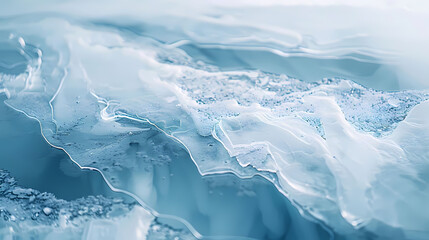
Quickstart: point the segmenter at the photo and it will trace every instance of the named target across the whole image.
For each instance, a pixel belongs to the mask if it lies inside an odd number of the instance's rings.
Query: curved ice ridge
[[[429,110],[428,91],[410,91],[390,92],[371,90],[349,80],[331,78],[310,84],[284,75],[248,70],[224,71],[217,67],[193,59],[181,48],[182,44],[167,44],[142,36],[132,36],[107,28],[87,27],[63,20],[48,18],[28,25],[16,24],[13,29],[23,35],[11,35],[7,43],[20,53],[26,63],[25,71],[0,75],[1,90],[8,95],[7,103],[40,121],[43,134],[50,143],[63,149],[81,166],[101,170],[112,187],[129,192],[149,205],[156,203],[157,196],[170,191],[168,185],[160,185],[156,192],[152,184],[168,177],[170,173],[164,167],[162,172],[155,172],[153,165],[162,166],[190,155],[202,175],[231,172],[243,177],[261,175],[269,180],[306,215],[321,221],[343,235],[355,228],[363,228],[375,234],[385,234],[376,230],[381,224],[402,230],[405,237],[422,239],[429,231],[429,214],[424,206],[429,199],[427,190],[429,126],[426,116]],[[13,70],[19,63],[8,66]],[[40,31],[31,30],[36,26]]]
[[[113,192],[125,194],[134,199],[136,203],[128,203],[128,206],[138,208],[131,214],[122,214],[125,220],[114,223],[112,222],[118,220],[116,215],[106,215],[100,222],[92,216],[79,219],[80,222],[90,221],[89,227],[85,228],[70,229],[68,225],[61,225],[62,229],[55,229],[58,224],[45,219],[35,224],[43,224],[43,228],[33,231],[26,230],[33,227],[24,222],[23,226],[19,226],[18,231],[7,224],[3,232],[0,231],[0,236],[34,237],[46,239],[62,237],[66,236],[71,239],[104,239],[108,235],[113,239],[140,239],[143,237],[145,239],[200,239],[205,238],[188,223],[185,219],[172,215],[159,213],[154,209],[143,201],[140,196],[128,191],[114,186],[110,183],[114,178],[108,180],[104,172],[107,168],[100,169],[92,166],[82,166],[72,158],[68,152],[63,148],[52,144],[43,133],[43,129],[42,124],[39,119],[29,115],[25,112],[9,105],[13,109],[19,112],[24,113],[27,117],[35,119],[39,122],[43,138],[53,147],[64,151],[69,157],[71,161],[81,169],[96,171],[101,175],[108,186]],[[33,202],[34,198],[33,194],[38,194],[38,190],[15,187],[16,181],[11,177],[7,171],[0,169],[1,175],[4,179],[6,184],[0,187],[6,190],[0,194],[14,200],[19,199],[30,199],[29,202]],[[103,196],[89,196],[88,201],[83,198],[70,203],[85,210],[78,212],[79,217],[87,212],[88,207],[94,199],[98,204],[100,201],[106,201],[107,209],[109,212],[112,204],[116,209],[116,204],[121,204],[123,200],[119,198],[113,200],[111,205],[108,198],[107,201]],[[37,196],[50,202],[56,200],[53,194],[44,192]],[[36,208],[32,217],[33,221],[40,215],[36,206],[32,205],[30,207],[26,206],[27,202],[23,201],[24,210],[28,210],[28,208]],[[8,221],[11,215],[7,209],[17,209],[13,207],[16,201],[10,204],[3,210],[5,213],[4,220]],[[99,206],[90,210],[97,211],[97,217],[102,217],[103,211]],[[157,221],[160,219],[174,222],[175,228],[163,223]],[[65,213],[62,208],[58,207],[61,211],[61,215],[65,215],[67,223],[70,216]],[[50,215],[52,208],[43,208],[42,212],[50,211],[46,216]],[[8,89],[3,89],[7,96],[10,96]],[[76,223],[72,222],[71,226],[75,228]],[[15,221],[16,217],[12,215],[12,221]],[[227,235],[222,237],[222,239],[228,239]],[[26,217],[20,217],[21,220],[26,220]],[[10,76],[5,76],[8,81]],[[138,202],[139,207],[134,207]],[[59,200],[61,203],[67,201]],[[77,216],[71,216],[72,219]]]

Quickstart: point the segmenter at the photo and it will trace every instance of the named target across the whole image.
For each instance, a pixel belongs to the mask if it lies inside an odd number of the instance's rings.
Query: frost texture
[[[168,225],[160,223],[148,212],[134,203],[127,203],[119,198],[112,199],[99,196],[92,196],[71,201],[59,200],[52,194],[31,189],[24,188],[17,186],[16,181],[6,172],[0,169],[0,201],[1,205],[0,212],[0,232],[3,239],[26,239],[30,238],[45,239],[140,239],[144,237],[148,239],[171,239],[180,235],[184,239],[194,239],[190,233],[175,229]],[[134,232],[135,223],[139,224],[140,235]]]
[[[162,215],[169,216],[187,226],[195,237],[218,235],[263,238],[328,238],[326,232],[288,209],[292,220],[290,232],[284,230],[288,219],[280,217],[274,222],[275,211],[269,207],[272,200],[263,197],[259,183],[230,177],[213,177],[231,172],[241,178],[260,176],[271,182],[306,218],[328,227],[331,235],[354,238],[366,234],[382,238],[424,239],[429,233],[429,209],[425,207],[429,199],[428,183],[429,141],[429,91],[423,90],[387,91],[404,83],[404,79],[385,83],[394,73],[395,54],[383,49],[375,39],[372,48],[355,47],[365,43],[359,35],[325,36],[331,43],[319,44],[310,38],[273,27],[265,31],[263,27],[244,25],[222,17],[202,20],[198,18],[183,19],[175,15],[163,20],[164,13],[148,15],[146,19],[120,21],[86,18],[48,16],[32,21],[22,18],[2,30],[4,44],[18,58],[0,75],[0,89],[8,96],[7,104],[40,121],[43,133],[49,143],[63,149],[82,167],[100,170],[114,189],[126,192]],[[290,74],[266,63],[278,58],[282,62],[303,56],[307,57],[304,63],[294,67],[315,73]],[[188,30],[182,33],[168,27],[182,19]],[[323,58],[327,63],[326,68],[319,69],[320,64]],[[251,231],[254,225],[261,226],[261,232]],[[254,9],[243,9],[245,18]],[[176,207],[171,207],[171,198],[177,198]],[[190,160],[194,161],[196,169],[185,163]],[[373,90],[364,84],[375,86],[383,90]],[[332,59],[351,64],[346,67]],[[217,191],[227,196],[217,199]],[[158,226],[149,231],[156,236]],[[331,77],[332,72],[339,73],[340,77]],[[150,24],[154,19],[160,20],[155,24]]]

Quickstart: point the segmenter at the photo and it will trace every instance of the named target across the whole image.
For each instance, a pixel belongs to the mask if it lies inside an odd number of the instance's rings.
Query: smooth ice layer
[[[354,8],[342,5],[316,6],[265,6],[261,9],[251,6],[240,8],[222,5],[196,5],[190,9],[178,5],[175,11],[144,9],[144,4],[125,12],[125,7],[109,8],[99,14],[91,11],[97,4],[89,2],[81,10],[69,5],[38,6],[34,9],[12,7],[1,21],[9,23],[1,28],[2,54],[0,69],[0,90],[8,96],[7,104],[40,121],[43,133],[49,143],[65,150],[79,166],[100,170],[113,189],[126,192],[157,213],[187,225],[195,237],[212,236],[234,236],[258,238],[323,239],[330,237],[319,226],[300,217],[289,203],[281,202],[273,189],[265,193],[266,182],[257,177],[247,180],[240,179],[259,175],[269,181],[307,218],[327,226],[336,235],[347,237],[370,236],[422,239],[429,234],[428,190],[429,94],[425,77],[423,39],[428,39],[413,23],[428,23],[424,8],[404,10],[401,3],[392,7],[364,4]],[[39,9],[49,9],[49,14],[38,14]],[[310,15],[320,21],[303,21]],[[396,22],[385,21],[394,16]],[[359,18],[366,13],[367,19]]]

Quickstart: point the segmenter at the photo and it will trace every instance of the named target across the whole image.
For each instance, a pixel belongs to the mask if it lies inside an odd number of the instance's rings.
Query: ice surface
[[[39,121],[43,135],[50,144],[65,151],[73,162],[84,168],[100,171],[112,189],[133,196],[148,212],[139,207],[120,221],[108,219],[92,219],[85,233],[88,239],[103,237],[105,229],[139,229],[158,238],[163,224],[153,224],[155,218],[164,218],[190,229],[185,233],[174,233],[183,238],[226,237],[248,237],[258,239],[312,239],[345,238],[424,239],[429,233],[428,185],[429,97],[424,42],[429,37],[419,31],[420,24],[429,22],[426,8],[399,1],[396,5],[367,3],[340,4],[280,3],[232,5],[222,2],[204,4],[193,2],[192,6],[170,3],[173,10],[161,9],[163,2],[149,6],[128,1],[122,5],[95,12],[97,3],[91,1],[75,5],[69,3],[18,7],[17,3],[10,3],[7,10],[0,10],[2,24],[0,31],[0,92],[4,92],[9,106]],[[55,207],[40,209],[47,217],[55,214]],[[108,236],[123,237],[120,230]],[[141,217],[143,226],[135,226]]]
[[[0,201],[1,205],[0,212],[0,232],[3,239],[127,239],[173,239],[179,235],[182,239],[195,239],[189,232],[177,229],[165,224],[161,223],[148,212],[134,202],[128,203],[119,198],[107,198],[100,196],[92,196],[71,201],[62,200],[49,193],[41,193],[36,190],[23,188],[16,185],[16,181],[6,172],[0,169]]]

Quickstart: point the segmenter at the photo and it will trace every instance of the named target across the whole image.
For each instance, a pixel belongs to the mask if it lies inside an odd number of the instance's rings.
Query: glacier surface
[[[145,3],[130,0],[119,4],[108,1],[103,5],[95,1],[77,1],[30,3],[23,1],[6,1],[0,13],[0,89],[5,105],[0,108],[1,149],[0,192],[0,235],[5,238],[72,239],[426,239],[429,234],[429,89],[427,61],[429,35],[421,30],[429,21],[427,4],[417,1],[351,1],[347,4],[337,1],[269,2],[243,1],[232,3],[224,1],[202,3],[194,1]],[[18,185],[8,172],[17,177]]]

